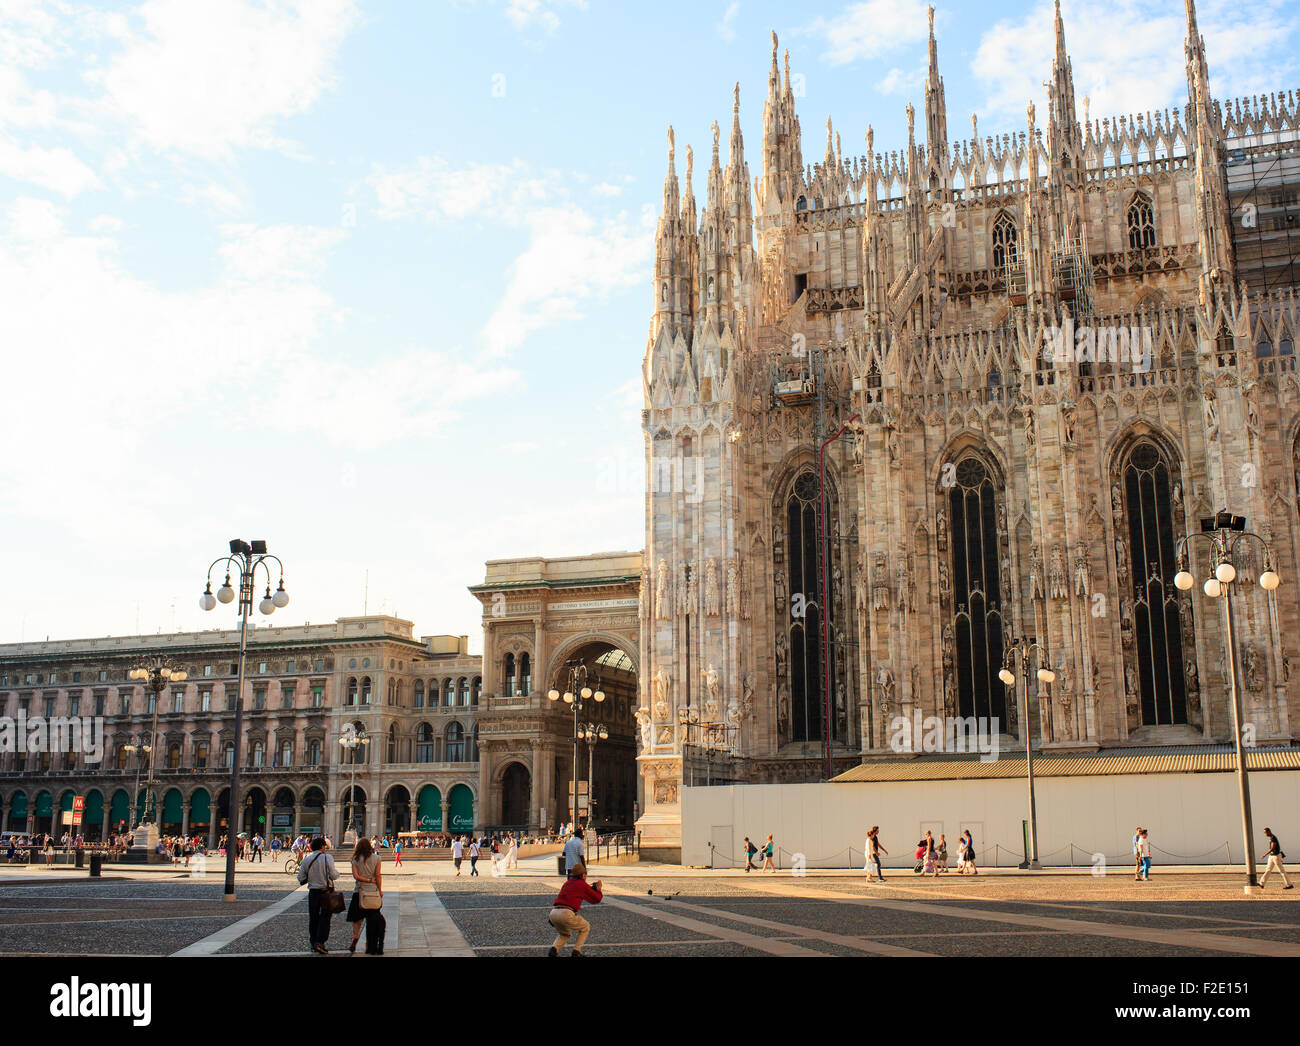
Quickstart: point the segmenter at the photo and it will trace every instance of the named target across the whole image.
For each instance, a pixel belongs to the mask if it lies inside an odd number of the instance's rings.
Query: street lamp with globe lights
[[[339,739],[339,744],[348,751],[351,768],[351,775],[347,816],[348,827],[344,834],[343,845],[353,844],[360,835],[354,818],[355,796],[356,750],[362,746],[369,746],[371,739],[364,729],[358,730],[350,723],[345,725]]]
[[[149,738],[149,767],[146,785],[146,807],[139,826],[146,829],[143,840],[138,835],[132,845],[146,848],[151,851],[156,845],[161,828],[155,786],[155,777],[158,715],[161,696],[170,684],[185,682],[188,674],[183,670],[173,666],[162,655],[153,655],[146,664],[132,669],[128,674],[128,678],[137,682],[142,682],[153,695],[152,722]]]
[[[1261,588],[1270,594],[1279,587],[1281,580],[1274,567],[1273,549],[1263,537],[1246,529],[1246,519],[1221,510],[1215,516],[1201,519],[1201,531],[1179,539],[1176,547],[1179,569],[1174,579],[1175,586],[1182,592],[1190,592],[1196,581],[1190,569],[1188,549],[1193,540],[1208,542],[1215,573],[1204,582],[1203,591],[1211,599],[1223,598],[1225,611],[1228,679],[1234,726],[1234,745],[1244,841],[1247,881],[1244,889],[1247,894],[1257,885],[1256,867],[1253,851],[1253,829],[1248,777],[1243,740],[1243,712],[1236,665],[1235,619],[1231,597],[1232,586],[1251,583],[1236,568],[1234,561],[1238,559],[1238,546],[1257,542],[1264,552],[1264,569],[1258,579]]]
[[[1019,680],[1012,670],[1019,660],[1021,668],[1021,678],[1028,680],[1030,671],[1031,651],[1038,651],[1036,677],[1042,683],[1049,685],[1056,681],[1056,674],[1050,667],[1047,652],[1034,637],[1011,638],[1007,645],[1004,665],[999,673],[999,679],[1008,687],[1014,687]],[[1041,870],[1038,848],[1032,741],[1032,725],[1030,717],[1028,685],[1021,688],[1024,692],[1023,727],[1025,742],[1029,799],[1029,851],[1020,867],[1024,869]]]
[[[134,836],[143,812],[140,807],[140,777],[143,767],[143,760],[145,755],[151,754],[152,748],[152,742],[147,742],[143,735],[133,735],[131,741],[122,745],[122,749],[129,753],[144,752],[137,760],[137,770],[135,782],[135,788],[132,799],[131,824],[134,845]]]
[[[588,792],[588,826],[594,825],[595,819],[594,776],[594,753],[597,743],[608,739],[609,735],[607,727],[603,724],[591,722],[585,722],[579,728],[579,736],[587,742],[589,754]]]
[[[564,693],[554,687],[547,692],[548,700],[557,707],[560,700],[572,707],[573,716],[572,818],[574,829],[578,828],[578,747],[580,739],[579,718],[586,706],[593,701],[598,705],[604,701],[606,696],[601,688],[598,676],[594,679],[596,686],[594,690],[588,684],[590,673],[584,660],[569,660],[561,671],[567,673]]]
[[[234,880],[237,849],[234,843],[237,830],[235,824],[236,812],[241,809],[239,790],[240,749],[243,717],[243,696],[248,623],[252,610],[257,571],[261,568],[266,578],[266,594],[259,604],[260,613],[267,615],[289,604],[289,597],[284,588],[284,567],[279,557],[268,554],[265,540],[246,542],[241,539],[232,539],[229,544],[229,555],[217,558],[209,567],[206,587],[198,602],[203,611],[212,611],[218,602],[228,604],[238,599],[240,637],[235,704],[234,736],[228,809],[225,886],[222,900],[232,902],[236,900]],[[212,571],[221,563],[226,569],[224,582],[214,595],[211,588]],[[269,561],[274,561],[279,569],[279,585],[273,595],[270,588],[271,572]],[[238,592],[232,585],[232,575],[238,577]]]

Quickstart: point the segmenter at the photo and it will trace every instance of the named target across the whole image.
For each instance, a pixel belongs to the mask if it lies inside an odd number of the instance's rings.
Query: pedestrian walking
[[[469,850],[471,870],[470,877],[477,877],[479,874],[476,867],[480,852],[481,847],[480,842],[477,838],[472,838]]]
[[[461,838],[458,836],[452,841],[451,848],[456,877],[461,874],[461,867],[464,855],[464,845]]]
[[[563,851],[565,862],[566,874],[572,874],[573,869],[580,864],[585,866],[585,853],[584,830],[579,827],[573,833],[564,846]]]
[[[925,851],[923,861],[923,876],[933,875],[937,877],[936,862],[936,847],[934,838],[931,830],[926,830],[924,839],[925,847]]]
[[[394,849],[395,862],[395,867],[400,867],[402,863],[401,859],[402,855],[402,841],[399,839]]]
[[[964,829],[961,842],[963,869],[968,874],[978,875],[973,837],[969,829]]]
[[[364,921],[366,929],[366,945],[364,955],[382,955],[386,926],[386,920],[382,913],[383,893],[381,861],[367,839],[363,838],[358,841],[352,857],[352,875],[357,885],[350,904],[347,917],[353,928],[352,940],[348,950],[354,954]]]
[[[518,840],[511,834],[509,837],[509,844],[507,852],[504,859],[505,867],[509,870],[516,870],[518,867]]]
[[[879,826],[873,826],[867,834],[868,876],[868,882],[875,881],[884,882],[883,871],[880,858],[882,854],[888,855],[887,851],[880,842],[878,835]],[[875,873],[874,880],[870,873],[874,866]]]
[[[548,953],[548,957],[558,957],[571,937],[576,934],[572,955],[579,958],[590,933],[590,924],[580,913],[582,902],[597,904],[602,901],[602,882],[598,880],[592,884],[586,883],[586,866],[582,862],[574,865],[553,904],[548,920],[557,932],[557,938]]]
[[[321,954],[327,954],[325,943],[328,938],[333,911],[326,896],[333,891],[333,883],[338,877],[338,870],[323,838],[315,837],[311,844],[312,854],[304,862],[298,873],[298,881],[308,886],[309,937],[312,951]]]
[[[1140,831],[1139,838],[1139,853],[1141,877],[1141,881],[1149,881],[1150,877],[1151,857],[1151,848],[1148,836],[1148,832],[1145,828]]]
[[[758,849],[746,835],[743,843],[746,861],[745,866],[746,874],[754,869],[753,860],[754,856],[758,853]]]
[[[766,843],[762,850],[764,861],[762,868],[765,871],[770,870],[775,874],[777,870],[774,863],[774,847],[773,836],[769,832]]]
[[[948,864],[948,852],[945,835],[941,832],[939,838],[936,848],[936,870],[946,873],[949,871]]]
[[[1132,841],[1134,859],[1135,861],[1135,881],[1139,881],[1141,877],[1142,865],[1140,847],[1142,828],[1139,826],[1135,828],[1135,834]]]
[[[1269,873],[1276,870],[1282,879],[1284,885],[1283,889],[1288,890],[1292,888],[1283,863],[1286,856],[1282,849],[1279,841],[1270,828],[1264,827],[1264,833],[1269,842],[1269,848],[1265,855],[1261,855],[1261,860],[1267,859],[1267,866],[1259,883],[1260,890],[1265,887]]]

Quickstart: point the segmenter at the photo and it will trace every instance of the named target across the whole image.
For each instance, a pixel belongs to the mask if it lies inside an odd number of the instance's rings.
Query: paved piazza
[[[861,873],[772,874],[692,871],[658,866],[621,866],[594,872],[606,882],[605,903],[583,909],[594,929],[586,950],[591,957],[1044,956],[1300,957],[1300,921],[1293,897],[1271,883],[1267,894],[1243,898],[1240,875],[1217,872],[1154,873],[1150,884],[1138,884],[1118,869],[1105,879],[1086,874],[986,874],[923,880],[900,870],[883,886],[866,883]],[[164,870],[91,881],[68,872],[42,879],[40,871],[0,873],[0,955],[261,956],[306,955],[306,891],[277,869],[250,872],[241,866],[237,903],[223,903],[221,875],[196,880]],[[545,919],[560,882],[548,860],[502,878],[453,876],[446,864],[386,872],[389,956],[543,956],[553,936]],[[349,926],[336,916],[328,944],[343,958]]]

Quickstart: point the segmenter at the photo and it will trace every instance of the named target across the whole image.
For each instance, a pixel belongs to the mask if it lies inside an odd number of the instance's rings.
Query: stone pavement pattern
[[[605,903],[583,908],[594,929],[586,951],[593,956],[980,956],[1041,955],[1300,956],[1296,896],[1272,885],[1267,893],[1243,898],[1240,874],[1178,874],[1137,885],[1129,876],[989,876],[924,879],[894,874],[884,886],[866,883],[860,873],[798,878],[783,874],[656,874],[639,868],[622,868],[606,877]],[[91,881],[66,875],[19,884],[17,875],[0,875],[0,955],[306,955],[306,892],[282,872],[241,871],[237,903],[223,903],[221,876],[192,880],[172,872]],[[386,899],[388,956],[542,956],[554,936],[545,917],[561,881],[552,868],[499,878],[426,874],[389,877]],[[329,942],[334,956],[345,956],[351,927],[335,916]]]

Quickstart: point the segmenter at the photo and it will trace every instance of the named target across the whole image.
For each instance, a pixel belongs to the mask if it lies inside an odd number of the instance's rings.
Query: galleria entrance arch
[[[572,820],[575,768],[580,822],[592,822],[602,831],[631,830],[642,806],[638,789],[636,713],[640,703],[637,665],[640,639],[638,604],[641,557],[633,552],[555,560],[535,559],[488,562],[486,582],[471,589],[484,605],[484,707],[480,708],[480,792],[484,825],[549,829]],[[588,701],[578,717],[581,724],[606,729],[606,739],[579,743],[575,758],[573,705],[546,696],[553,689],[562,694],[570,688],[570,669],[586,668],[588,687],[606,694],[605,702]]]

